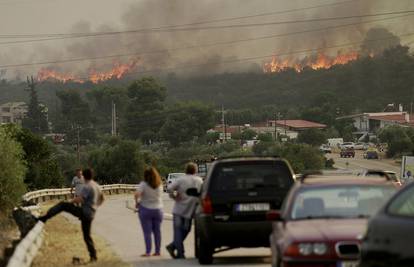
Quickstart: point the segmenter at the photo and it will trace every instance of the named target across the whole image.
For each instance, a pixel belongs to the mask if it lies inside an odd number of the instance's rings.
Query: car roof
[[[233,162],[250,161],[284,161],[282,158],[274,156],[273,157],[269,156],[267,157],[249,156],[245,156],[241,157],[220,158],[214,162]]]
[[[319,186],[340,185],[392,185],[391,181],[381,177],[369,177],[350,175],[308,175],[304,180],[300,179],[301,183],[301,186]]]

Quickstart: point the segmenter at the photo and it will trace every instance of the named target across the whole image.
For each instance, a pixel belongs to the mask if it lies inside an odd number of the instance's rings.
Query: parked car
[[[170,173],[167,175],[166,182],[164,185],[164,192],[167,192],[167,189],[168,185],[169,185],[174,181],[179,178],[185,175],[184,173]]]
[[[333,175],[326,176],[317,175],[303,178],[293,186],[284,202],[281,212],[271,210],[268,214],[268,218],[275,221],[270,239],[273,267],[320,266],[345,267],[354,267],[358,266],[360,247],[359,237],[364,233],[368,220],[397,189],[385,178],[368,178],[346,175],[337,176]]]
[[[330,146],[326,144],[322,144],[319,148],[320,151],[324,153],[332,153],[332,150]]]
[[[390,266],[409,267],[414,266],[414,252],[413,248],[414,232],[414,182],[403,188],[389,200],[387,204],[371,219],[366,232],[363,238],[362,247],[361,260],[360,267],[381,267]]]
[[[340,147],[341,149],[345,149],[350,148],[355,149],[355,144],[352,142],[345,142],[341,144],[340,143]]]
[[[402,186],[402,182],[401,181],[397,176],[396,172],[383,170],[367,169],[357,175],[361,176],[372,177],[370,176],[379,177],[385,177],[391,181],[395,186],[400,187]]]
[[[367,143],[359,142],[355,144],[354,147],[355,150],[364,150],[368,149],[368,145]]]
[[[285,197],[294,182],[294,174],[288,162],[282,159],[274,157],[243,157],[239,158],[220,159],[214,162],[204,182],[201,193],[196,192],[196,188],[190,188],[186,194],[200,197],[200,204],[196,210],[195,219],[195,254],[200,264],[211,264],[213,260],[213,254],[225,250],[242,247],[269,247],[269,237],[271,230],[271,222],[266,220],[266,215],[269,210],[279,210]]]
[[[363,155],[363,158],[368,159],[379,159],[379,155],[377,150],[375,149],[369,149],[365,151]]]
[[[355,157],[355,152],[353,148],[345,148],[341,149],[340,153],[340,157],[342,158]]]

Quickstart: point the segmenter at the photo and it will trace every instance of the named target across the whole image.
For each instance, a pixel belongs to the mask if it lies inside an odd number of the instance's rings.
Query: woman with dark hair
[[[162,197],[163,189],[161,179],[159,173],[153,166],[144,170],[144,180],[139,184],[134,196],[135,198],[136,205],[144,236],[146,249],[145,253],[140,256],[145,257],[151,256],[152,234],[154,235],[155,247],[155,251],[152,256],[160,256],[161,234],[161,223],[163,218],[163,214],[162,210],[163,206]]]

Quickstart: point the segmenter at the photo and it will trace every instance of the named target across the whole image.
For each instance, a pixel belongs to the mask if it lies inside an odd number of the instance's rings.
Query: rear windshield
[[[217,192],[224,191],[242,191],[256,189],[254,190],[279,189],[289,189],[293,182],[293,178],[287,165],[282,161],[250,161],[248,162],[240,162],[222,163],[216,166],[214,170],[210,181],[211,185],[210,189]]]

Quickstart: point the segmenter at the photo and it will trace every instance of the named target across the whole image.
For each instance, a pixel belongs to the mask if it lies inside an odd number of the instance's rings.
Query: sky
[[[354,41],[362,41],[368,28],[381,26],[387,28],[395,34],[403,34],[414,30],[413,16],[395,19],[349,27],[276,38],[271,38],[207,47],[206,44],[246,39],[315,29],[347,23],[356,23],[365,20],[360,18],[334,21],[209,30],[129,34],[25,43],[6,43],[24,39],[0,38],[0,66],[6,65],[61,60],[73,58],[98,57],[110,55],[137,53],[144,51],[174,50],[161,53],[100,60],[18,67],[4,67],[0,69],[7,69],[6,77],[10,78],[38,72],[40,68],[51,68],[58,71],[79,74],[90,72],[91,69],[108,69],[115,61],[126,62],[136,60],[144,70],[168,68],[172,66],[210,62],[215,64],[196,70],[199,74],[240,69],[244,71],[260,66],[264,59],[238,64],[222,64],[225,62],[245,58],[317,48]],[[413,0],[288,0],[92,0],[0,0],[0,35],[59,33],[101,32],[130,30],[244,16],[324,5],[328,6],[297,11],[193,26],[213,26],[309,19],[321,17],[332,17],[406,10],[414,10]],[[358,49],[357,45],[344,50]],[[338,53],[337,49],[326,53]],[[404,39],[414,39],[412,35]]]

